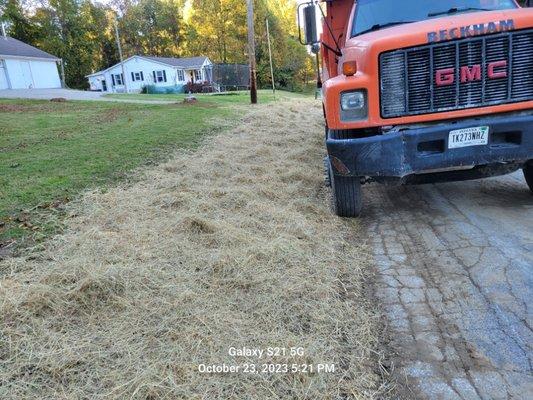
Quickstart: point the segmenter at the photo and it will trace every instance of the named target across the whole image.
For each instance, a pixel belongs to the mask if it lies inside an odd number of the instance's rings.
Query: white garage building
[[[34,47],[8,36],[0,36],[0,89],[38,89],[61,88],[61,82],[58,70],[58,64],[61,60],[56,57]]]

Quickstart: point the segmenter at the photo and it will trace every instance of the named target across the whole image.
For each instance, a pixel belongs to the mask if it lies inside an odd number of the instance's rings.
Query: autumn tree
[[[8,22],[8,34],[64,59],[67,85],[73,88],[87,88],[86,75],[119,62],[114,33],[114,22],[118,21],[124,55],[128,57],[136,54],[175,57],[204,55],[219,63],[247,63],[247,41],[246,2],[242,0],[112,0],[104,4],[90,0],[44,0],[31,7],[25,7],[21,0],[0,0],[1,19]],[[297,89],[309,74],[309,57],[305,48],[297,43],[295,22],[296,2],[292,0],[255,0],[255,16],[256,50],[259,86],[271,86],[265,19],[269,19],[276,86],[284,88]]]
[[[206,54],[216,61],[224,63],[233,62],[244,62],[246,58],[245,50],[247,41],[246,36],[247,32],[246,19],[246,5],[245,1],[239,0],[190,0],[192,3],[192,11],[187,22],[189,23],[189,32],[190,38],[196,39],[188,41],[188,52],[191,54]]]

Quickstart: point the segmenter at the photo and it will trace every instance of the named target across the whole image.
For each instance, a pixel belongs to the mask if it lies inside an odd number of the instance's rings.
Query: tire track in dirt
[[[363,218],[368,230],[379,275],[376,285],[377,296],[382,300],[388,321],[392,348],[397,352],[396,363],[412,390],[405,396],[436,399],[524,399],[533,396],[533,332],[531,328],[532,313],[528,305],[533,293],[533,277],[531,273],[533,262],[533,199],[520,174],[478,181],[407,187],[370,186],[366,188],[367,212]]]

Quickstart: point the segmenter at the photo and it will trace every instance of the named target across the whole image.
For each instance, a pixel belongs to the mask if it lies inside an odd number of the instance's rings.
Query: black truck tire
[[[533,192],[533,159],[525,164],[523,171],[525,179],[531,191]]]
[[[342,176],[331,174],[331,182],[333,198],[333,207],[335,214],[341,217],[355,218],[360,215],[362,207],[362,194],[360,178],[358,177]]]

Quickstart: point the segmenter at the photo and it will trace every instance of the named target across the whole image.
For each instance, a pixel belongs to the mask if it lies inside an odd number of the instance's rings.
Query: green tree
[[[180,56],[184,47],[183,38],[186,29],[182,20],[182,3],[177,0],[140,0],[134,4],[128,1],[122,2],[120,7],[122,16],[119,22],[121,37],[124,44],[124,52],[127,57],[136,54],[147,54],[157,56]]]
[[[270,37],[272,47],[275,83],[277,87],[292,90],[301,90],[307,74],[309,74],[309,63],[310,57],[305,46],[300,45],[296,37],[297,31],[295,22],[296,8],[296,2],[276,0],[255,0],[256,11],[255,16],[257,71],[258,83],[260,87],[270,87],[271,83],[266,25],[265,20],[269,19]]]
[[[24,11],[20,1],[18,0],[5,0],[0,2],[2,11],[2,21],[7,23],[9,35],[27,43],[32,43],[35,39],[36,35],[36,31],[35,27]]]
[[[189,54],[205,54],[215,61],[224,63],[233,62],[244,62],[246,58],[245,50],[247,41],[246,37],[247,33],[246,18],[246,3],[242,0],[192,0],[193,9],[189,21],[189,38],[187,47]]]
[[[247,63],[247,43],[246,2],[242,0],[114,0],[111,6],[88,0],[47,0],[36,7],[25,7],[22,0],[0,0],[0,8],[3,13],[2,19],[9,22],[9,34],[23,41],[36,46],[64,60],[67,85],[74,88],[87,88],[86,75],[117,63],[118,57],[114,34],[114,23],[117,18],[125,57],[140,54],[176,57],[206,55],[214,62],[233,63]],[[255,32],[258,82],[261,87],[269,87],[271,83],[265,20],[269,19],[276,81],[278,87],[297,89],[309,76],[310,58],[305,48],[297,43],[295,22],[296,2],[292,0],[255,0]]]
[[[118,52],[114,35],[113,24],[116,17],[115,13],[111,8],[96,4],[89,0],[85,0],[81,3],[80,10],[81,19],[83,22],[83,27],[85,39],[91,45],[86,48],[91,55],[91,62],[90,64],[91,72],[104,69],[119,62]]]
[[[98,25],[92,26],[91,12],[95,9],[85,1],[81,3],[76,0],[49,0],[48,4],[35,10],[32,20],[37,28],[37,36],[34,42],[40,48],[63,59],[65,67],[67,86],[75,88],[87,88],[87,81],[85,76],[93,71],[95,67],[100,66],[98,54],[102,48],[94,39],[99,35],[94,33],[98,30]]]
[[[275,81],[278,87],[293,89],[299,89],[306,74],[301,71],[307,71],[309,56],[304,46],[298,44],[295,36],[297,32],[295,24],[296,6],[295,1],[279,0],[254,0],[254,20],[258,86],[263,87],[270,87],[271,83],[267,37],[266,32],[266,18],[269,20],[274,66]],[[247,41],[246,2],[242,0],[191,0],[192,10],[186,21],[188,25],[187,35],[187,54],[192,55],[204,54],[210,57],[214,62],[231,63],[247,63]]]

